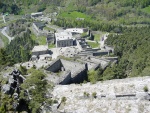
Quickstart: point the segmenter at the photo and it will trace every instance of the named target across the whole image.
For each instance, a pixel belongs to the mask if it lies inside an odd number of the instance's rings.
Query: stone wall
[[[57,59],[57,60],[51,63],[48,68],[46,68],[47,71],[56,72],[61,71],[62,66],[64,69],[63,71],[66,73],[61,74],[59,79],[59,83],[63,85],[71,83],[80,83],[84,81],[85,80],[87,80],[87,73],[88,67],[87,69],[87,64],[81,64],[77,62],[74,62],[61,59]]]
[[[87,80],[87,67],[86,67],[88,65],[84,65],[86,66],[84,67],[82,68],[72,75],[72,83],[81,83],[85,80]]]
[[[70,71],[64,74],[64,78],[62,80],[59,84],[64,85],[72,83],[71,82],[71,72]]]
[[[36,55],[37,56],[45,54],[49,54],[51,52],[47,50],[44,51],[42,51],[32,52],[32,55]]]
[[[73,39],[67,39],[65,40],[57,40],[56,43],[56,47],[62,47],[73,46]]]
[[[60,60],[61,59],[57,59],[57,60],[51,63],[48,68],[46,68],[47,71],[56,72],[59,70],[61,70],[62,64]]]
[[[107,51],[103,51],[99,52],[95,52],[94,51],[93,56],[97,56],[108,55],[110,53]]]
[[[80,44],[79,40],[76,40],[77,46],[79,50],[83,50],[81,45]]]

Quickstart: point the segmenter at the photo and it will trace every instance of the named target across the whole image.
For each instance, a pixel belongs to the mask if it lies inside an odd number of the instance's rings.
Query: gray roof
[[[34,22],[34,23],[38,28],[43,27],[45,27],[45,23],[38,22]]]

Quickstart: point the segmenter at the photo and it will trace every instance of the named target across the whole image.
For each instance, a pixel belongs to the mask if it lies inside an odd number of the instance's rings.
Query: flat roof
[[[34,49],[33,47],[32,52],[44,51],[48,50],[48,46],[46,45],[40,45],[38,46],[34,46]]]
[[[38,27],[45,27],[45,24],[40,22],[32,22]]]
[[[43,12],[37,12],[35,13],[31,13],[31,15],[43,14]]]
[[[73,37],[72,38],[72,33],[71,32],[63,31],[64,32],[55,33],[56,40],[63,40],[72,39]]]
[[[49,54],[45,54],[43,55],[39,55],[39,60],[44,60],[45,58],[49,58],[53,57]]]

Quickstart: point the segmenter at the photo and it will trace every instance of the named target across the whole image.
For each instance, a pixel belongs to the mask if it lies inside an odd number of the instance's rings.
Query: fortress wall
[[[107,55],[110,53],[108,51],[104,51],[102,52],[94,52],[93,55],[94,56]]]
[[[48,54],[49,52],[47,49],[46,51],[42,51],[32,52],[32,55],[36,55],[37,56],[45,54]]]
[[[72,75],[72,82],[75,83],[80,83],[87,79],[87,70],[85,66],[84,68],[82,68],[78,71]]]
[[[58,84],[65,85],[71,83],[71,72],[67,72],[69,73],[65,73],[64,77],[66,78],[62,78],[64,79]]]
[[[47,71],[56,72],[61,69],[62,65],[61,60],[59,59],[55,60],[57,61],[52,62],[48,68],[46,69]]]

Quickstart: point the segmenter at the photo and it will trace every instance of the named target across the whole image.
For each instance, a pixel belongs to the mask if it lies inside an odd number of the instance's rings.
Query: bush
[[[148,92],[149,91],[147,86],[146,86],[142,89],[146,92]]]
[[[59,103],[58,102],[57,100],[53,100],[54,105],[55,103]]]
[[[22,75],[26,75],[27,74],[27,70],[25,66],[20,65],[19,71],[20,71]]]
[[[97,93],[95,92],[93,92],[92,95],[95,99],[97,97]]]
[[[63,102],[61,103],[66,102],[67,98],[66,100],[66,97],[62,97],[61,102]]]
[[[90,94],[86,92],[84,92],[84,97],[89,97]]]

